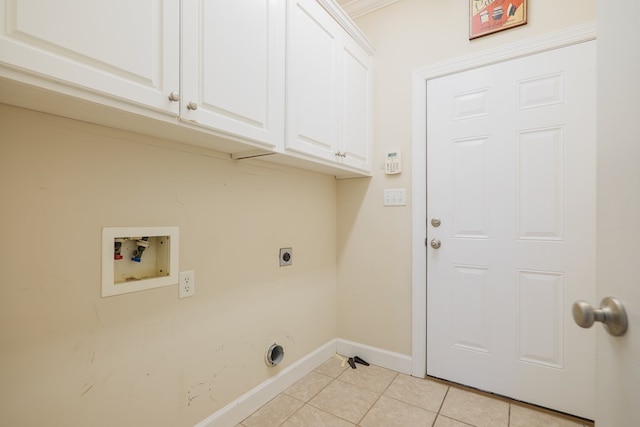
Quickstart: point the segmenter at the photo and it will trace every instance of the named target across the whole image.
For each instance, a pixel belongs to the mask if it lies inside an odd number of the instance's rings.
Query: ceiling
[[[335,0],[352,18],[356,18],[384,7],[394,3],[401,0]]]

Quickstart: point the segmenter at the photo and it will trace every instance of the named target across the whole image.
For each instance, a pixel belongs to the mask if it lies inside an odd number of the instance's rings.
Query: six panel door
[[[431,375],[587,418],[594,418],[594,333],[574,327],[570,305],[577,299],[593,299],[595,292],[595,58],[594,41],[573,46],[428,81],[427,92],[427,209],[429,218],[438,217],[443,223],[438,228],[428,224],[428,238],[442,241],[440,249],[428,248],[427,296],[427,373]]]

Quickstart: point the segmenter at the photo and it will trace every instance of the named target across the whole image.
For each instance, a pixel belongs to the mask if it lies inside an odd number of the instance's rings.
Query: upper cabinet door
[[[30,75],[131,102],[163,112],[178,114],[178,104],[169,100],[169,93],[179,90],[179,0],[132,1],[128,0],[67,0],[63,2],[35,0],[0,0],[0,67],[4,66],[6,70],[26,71]]]
[[[342,57],[341,63],[342,69],[342,90],[341,127],[342,131],[340,145],[342,163],[348,166],[367,171],[371,170],[372,144],[372,102],[371,98],[372,88],[372,61],[370,56],[356,43],[351,39],[346,37],[341,47]]]
[[[339,23],[333,13],[340,9],[332,9],[333,2],[325,0],[297,0],[288,2],[287,73],[287,120],[286,149],[305,158],[310,157],[321,160],[325,163],[369,173],[371,169],[371,85],[372,61],[370,55],[342,25],[353,24],[349,21]]]
[[[287,131],[286,146],[288,150],[335,161],[337,153],[337,144],[340,136],[338,116],[340,107],[339,86],[339,26],[327,12],[314,0],[298,0],[288,2],[287,73]]]
[[[252,140],[271,147],[281,146],[284,132],[284,120],[285,8],[283,0],[268,0],[264,1],[246,0],[220,1],[210,0],[192,0],[183,2],[182,79],[181,116],[184,120]]]

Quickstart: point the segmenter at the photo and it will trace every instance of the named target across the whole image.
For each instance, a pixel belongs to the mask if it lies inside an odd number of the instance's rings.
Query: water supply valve
[[[141,258],[143,253],[146,248],[150,246],[150,243],[146,240],[148,240],[148,237],[142,237],[142,239],[138,240],[137,239],[136,245],[137,243],[137,248],[132,252],[132,256],[131,260],[135,262],[141,262]]]
[[[121,255],[122,243],[126,240],[117,238],[115,239],[114,240],[114,260],[119,260],[123,259],[123,256]]]

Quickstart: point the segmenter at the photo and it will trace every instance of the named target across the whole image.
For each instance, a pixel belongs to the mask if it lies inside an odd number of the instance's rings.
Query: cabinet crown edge
[[[333,0],[316,0],[347,32],[366,52],[368,55],[372,56],[375,52],[375,48],[360,29],[343,9]]]

